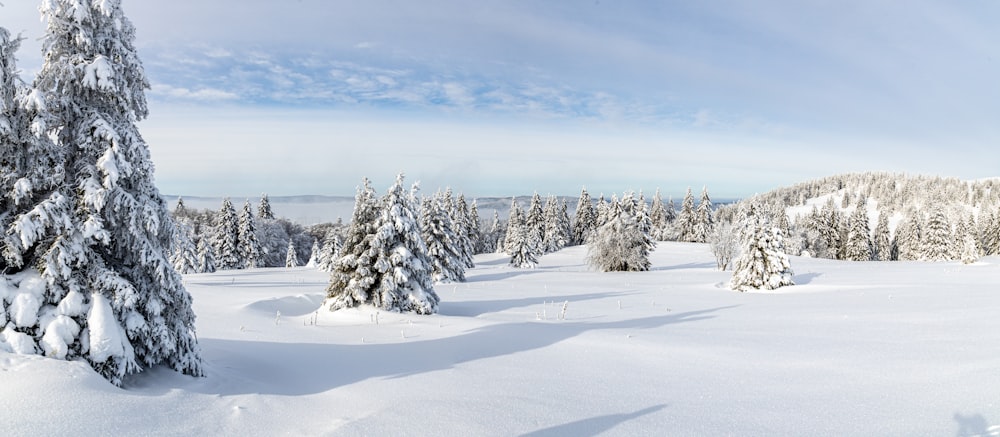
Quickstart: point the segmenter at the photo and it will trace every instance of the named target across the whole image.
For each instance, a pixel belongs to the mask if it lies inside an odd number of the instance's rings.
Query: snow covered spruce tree
[[[381,206],[369,181],[366,177],[357,189],[352,219],[339,254],[332,263],[331,281],[327,289],[327,299],[324,305],[332,311],[373,303],[373,295],[377,277],[374,265],[374,255],[372,245],[377,228],[376,222],[379,218]]]
[[[844,259],[854,261],[871,261],[874,257],[874,252],[869,229],[869,220],[865,203],[859,203],[856,207],[855,211],[849,216],[847,224],[847,235],[844,247]]]
[[[265,193],[263,193],[260,200],[258,210],[258,218],[265,220],[275,220],[275,216],[271,207],[268,195]]]
[[[474,259],[475,249],[475,242],[478,238],[478,219],[474,222],[470,215],[469,206],[463,194],[459,194],[453,205],[451,216],[454,226],[454,230],[459,243],[459,247],[462,261],[465,268],[471,268],[475,267]]]
[[[318,255],[316,268],[321,271],[333,273],[335,264],[341,255],[342,249],[342,245],[338,233],[334,230],[330,230],[326,234]]]
[[[764,289],[771,290],[788,285],[793,285],[792,272],[787,255],[783,251],[782,236],[780,230],[776,227],[772,226],[769,219],[755,202],[750,202],[739,225],[742,233],[742,251],[734,263],[734,272],[730,282],[731,289],[739,291],[746,291],[750,289]]]
[[[239,268],[247,268],[252,269],[261,266],[264,254],[261,246],[257,237],[257,229],[252,206],[247,198],[238,225],[238,234],[237,245],[240,259],[242,260],[242,264]]]
[[[11,231],[19,238],[20,266],[36,266],[41,278],[28,271],[20,286],[20,312],[36,314],[15,318],[12,330],[23,336],[33,337],[29,349],[58,358],[84,358],[100,375],[119,386],[124,377],[160,363],[193,376],[202,374],[190,297],[169,260],[173,224],[166,205],[153,182],[153,168],[148,149],[135,124],[148,116],[144,91],[149,86],[133,44],[135,28],[124,15],[119,1],[88,2],[63,0],[44,2],[40,9],[47,24],[43,44],[45,61],[33,84],[49,116],[44,125],[46,132],[64,154],[44,156],[51,168],[60,166],[52,160],[61,159],[60,188],[12,223]],[[20,187],[31,192],[46,187]]]
[[[503,246],[503,244],[506,238],[506,225],[503,220],[500,219],[498,211],[494,210],[494,216],[489,230],[484,239],[484,249],[489,249],[489,253],[505,253]]]
[[[193,227],[188,223],[186,219],[175,220],[175,225],[173,241],[173,251],[171,257],[171,263],[178,272],[182,274],[196,273],[198,270],[198,254],[194,241]]]
[[[214,252],[215,264],[218,269],[225,270],[242,268],[243,264],[243,260],[239,248],[239,224],[236,212],[229,198],[224,198],[222,206],[218,214],[216,215],[212,245]]]
[[[970,215],[965,222],[965,225],[959,234],[961,240],[959,241],[960,251],[959,255],[961,260],[964,264],[972,264],[979,260],[981,252],[976,234],[976,226],[974,216]]]
[[[694,225],[693,236],[694,241],[699,242],[707,242],[714,225],[714,221],[712,211],[713,205],[708,193],[707,187],[703,187],[699,204],[695,212],[696,217]]]
[[[953,235],[951,225],[943,209],[939,207],[933,209],[928,218],[925,231],[922,235],[921,243],[922,249],[922,259],[929,261],[948,261],[956,258],[953,243]]]
[[[584,244],[590,233],[596,229],[597,223],[597,214],[592,200],[585,187],[583,188],[579,197],[574,219],[572,230],[572,245],[579,245]]]
[[[658,188],[650,207],[651,233],[652,238],[657,241],[666,241],[670,239],[670,222],[668,218],[666,207],[663,202],[661,194]]]
[[[511,258],[509,265],[518,268],[533,268],[537,265],[541,250],[541,242],[537,232],[526,223],[525,217],[515,197],[512,202],[503,245],[505,251]]]
[[[893,252],[893,242],[889,227],[888,214],[884,211],[880,211],[878,220],[872,240],[873,246],[874,260],[887,261],[893,260],[892,256]]]
[[[539,250],[542,250],[541,243],[545,231],[544,210],[542,204],[540,195],[536,192],[532,195],[532,198],[525,216],[525,224],[530,231],[536,234],[536,236],[539,242]]]
[[[682,203],[682,208],[677,220],[677,225],[678,241],[687,242],[698,242],[698,231],[696,228],[698,220],[694,205],[694,198],[689,186]]]
[[[453,221],[445,209],[446,205],[440,196],[423,199],[421,210],[421,219],[422,237],[426,247],[426,252],[430,263],[432,278],[435,283],[454,282],[465,282],[465,265],[453,226]]]
[[[556,196],[549,196],[546,201],[544,208],[544,232],[542,240],[543,252],[548,253],[556,252],[569,244],[570,237],[569,233],[568,218],[565,214],[565,209],[561,208]]]
[[[293,241],[289,239],[288,247],[286,251],[285,267],[299,267],[299,261],[297,255],[295,246]]]
[[[608,205],[607,218],[606,222],[595,231],[587,241],[588,248],[587,261],[590,266],[597,270],[605,272],[616,271],[647,271],[650,267],[649,254],[655,244],[648,233],[644,231],[635,213],[639,210],[637,205],[632,204],[633,196],[626,194],[620,202],[614,196]]]
[[[30,234],[37,234],[29,239],[40,240],[46,232],[54,232],[67,223],[69,212],[68,200],[60,189],[64,180],[64,150],[52,142],[47,134],[47,114],[43,97],[40,93],[24,84],[19,77],[15,56],[21,40],[11,38],[7,30],[0,26],[0,229],[4,230],[0,266],[5,273],[18,272],[31,267],[35,257],[29,253],[32,244],[24,241],[11,225],[16,224]],[[0,316],[3,315],[2,299],[0,301]],[[3,317],[0,321],[11,320]]]
[[[216,268],[214,255],[214,251],[210,245],[208,236],[202,236],[198,242],[197,247],[197,273],[212,273],[216,272]]]
[[[896,231],[896,239],[897,253],[896,258],[899,260],[920,260],[923,252],[921,245],[922,235],[924,231],[920,212],[914,210],[909,213],[908,217],[901,222]]]
[[[310,256],[307,262],[306,267],[313,268],[317,268],[319,264],[319,260],[321,248],[317,239],[314,239],[311,248],[310,252]]]
[[[439,298],[433,288],[430,263],[427,257],[427,249],[422,238],[415,205],[417,188],[416,184],[408,194],[403,187],[404,175],[400,174],[381,201],[382,208],[376,223],[376,231],[371,242],[371,250],[376,278],[372,295],[372,305],[386,310],[403,312],[410,311],[420,314],[432,314],[437,312]]]

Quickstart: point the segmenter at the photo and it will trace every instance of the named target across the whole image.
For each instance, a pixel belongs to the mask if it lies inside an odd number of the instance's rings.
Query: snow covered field
[[[196,379],[158,368],[128,380],[125,389],[116,389],[82,363],[0,353],[0,415],[5,435],[535,435],[1000,435],[1000,366],[1000,258],[987,258],[976,264],[891,262],[858,263],[791,257],[797,285],[766,293],[736,293],[723,288],[731,273],[716,271],[707,244],[661,243],[652,256],[653,272],[599,273],[587,270],[582,246],[544,256],[537,270],[510,269],[501,255],[480,256],[466,283],[439,285],[440,314],[433,316],[381,313],[366,309],[330,313],[316,310],[323,297],[327,274],[305,268],[253,270],[186,276],[185,281],[195,300],[199,336],[209,377]]]

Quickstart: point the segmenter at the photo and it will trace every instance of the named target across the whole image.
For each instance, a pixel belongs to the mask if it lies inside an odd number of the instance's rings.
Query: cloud
[[[151,97],[161,97],[173,100],[189,100],[207,102],[217,102],[230,101],[239,99],[238,95],[234,93],[217,89],[208,88],[204,88],[193,90],[181,87],[175,87],[164,84],[156,83],[151,86],[150,93]]]

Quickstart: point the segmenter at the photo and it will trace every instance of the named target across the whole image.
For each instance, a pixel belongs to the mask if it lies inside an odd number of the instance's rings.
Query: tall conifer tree
[[[97,372],[115,384],[121,384],[124,376],[161,363],[194,376],[202,373],[190,297],[169,260],[173,224],[167,207],[153,181],[153,167],[147,146],[135,125],[148,115],[144,91],[149,87],[134,46],[135,31],[118,2],[47,1],[40,8],[47,25],[43,45],[45,62],[37,76],[34,85],[49,116],[43,126],[64,153],[61,173],[63,202],[48,202],[52,197],[38,204],[48,215],[59,208],[69,208],[64,222],[43,232],[28,219],[14,224],[24,248],[35,247],[36,262],[47,285],[44,301],[55,305],[68,298],[76,303],[66,306],[49,322],[77,327],[61,331],[77,335],[41,335],[43,351],[56,356],[85,358]]]

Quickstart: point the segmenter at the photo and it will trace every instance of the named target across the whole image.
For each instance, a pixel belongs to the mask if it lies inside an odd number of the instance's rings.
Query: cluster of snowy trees
[[[754,198],[784,233],[789,252],[827,258],[858,261],[879,260],[908,260],[931,261],[960,260],[974,263],[980,256],[1000,254],[1000,182],[993,180],[967,182],[951,179],[883,173],[864,173],[835,176],[776,190]],[[791,221],[788,212],[789,208],[804,209],[809,212],[795,214]],[[729,216],[738,205],[718,211],[720,216]]]
[[[473,254],[479,231],[478,211],[474,201],[470,208],[461,194],[456,200],[450,190],[419,200],[417,184],[407,191],[403,184],[404,179],[402,173],[382,197],[378,197],[367,178],[357,191],[352,219],[347,229],[339,252],[332,262],[332,272],[325,306],[332,310],[368,305],[390,311],[436,314],[439,298],[433,288],[435,282],[465,281],[465,269],[473,267]]]
[[[655,247],[650,207],[641,196],[637,198],[633,193],[626,193],[620,201],[616,196],[609,202],[602,197],[596,204],[584,188],[575,210],[575,220],[570,219],[567,203],[549,195],[543,206],[541,196],[536,193],[531,199],[527,213],[523,212],[517,198],[513,199],[505,226],[496,216],[489,232],[482,232],[484,238],[499,238],[495,246],[496,252],[511,256],[510,265],[519,268],[534,268],[541,256],[572,245],[589,244],[590,251],[588,259],[595,268],[604,271],[627,270],[639,271],[649,269],[648,253]],[[502,227],[502,232],[494,231]]]
[[[236,269],[266,267],[293,267],[301,264],[300,260],[308,260],[311,266],[329,271],[330,262],[339,247],[340,233],[344,226],[338,223],[327,223],[306,227],[275,216],[267,194],[263,194],[255,211],[249,199],[244,204],[242,210],[238,213],[229,199],[225,198],[219,211],[199,211],[188,208],[180,198],[172,214],[175,221],[174,248],[171,258],[176,269],[182,274],[195,273],[210,273],[220,269]],[[294,253],[294,258],[289,252],[290,247]]]
[[[169,258],[175,226],[153,180],[153,168],[148,149],[135,124],[148,116],[144,91],[149,87],[134,46],[134,27],[124,15],[119,2],[46,1],[40,9],[47,26],[42,45],[44,64],[31,85],[23,82],[16,67],[15,53],[21,41],[0,27],[0,230],[0,268],[0,350],[85,361],[110,382],[120,386],[126,376],[160,364],[191,375],[203,373],[190,297]]]

